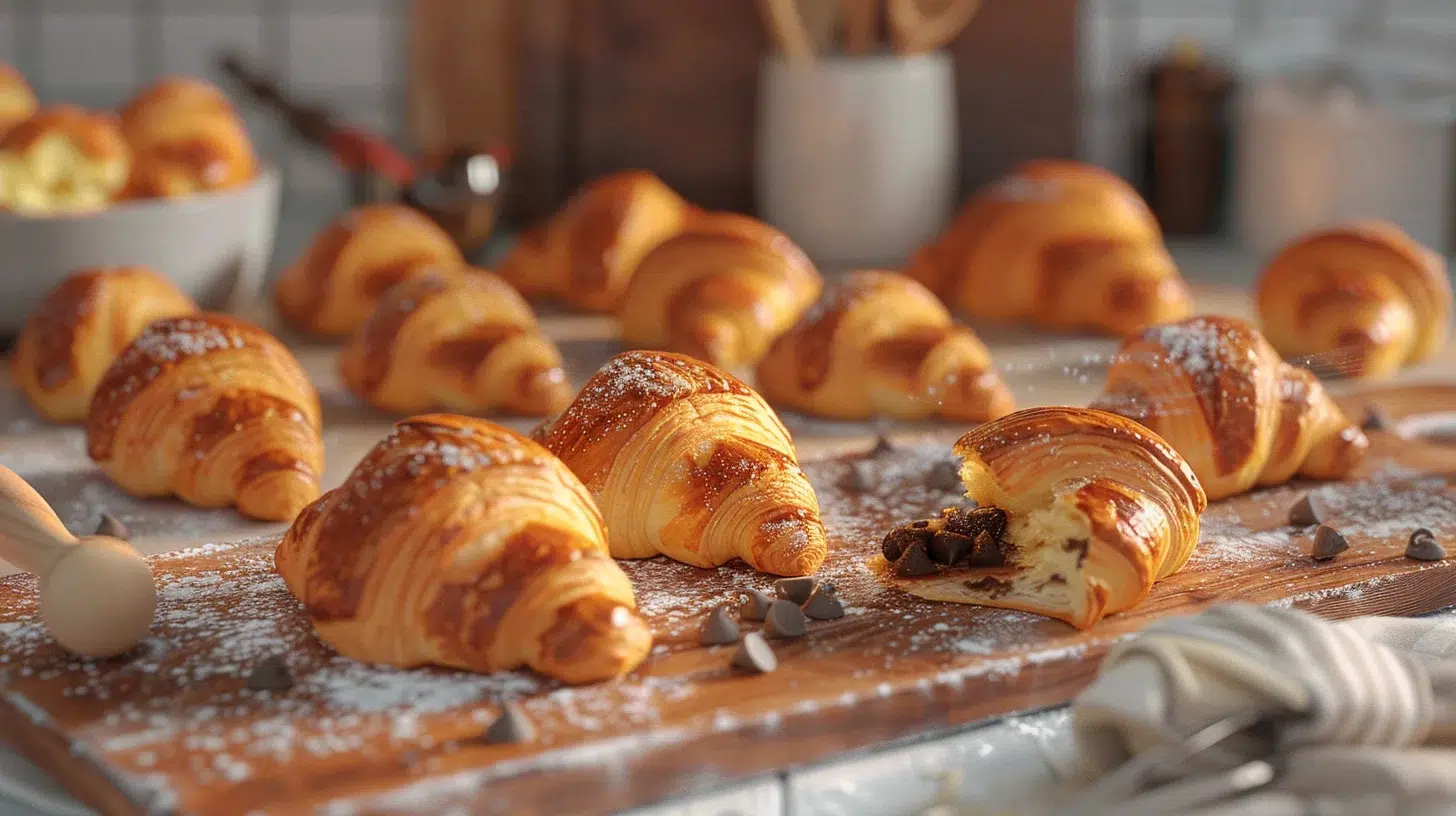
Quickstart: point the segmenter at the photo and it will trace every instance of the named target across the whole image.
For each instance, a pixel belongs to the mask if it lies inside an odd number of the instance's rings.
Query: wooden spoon
[[[940,49],[953,41],[970,22],[980,9],[981,0],[888,0],[887,15],[895,52],[904,55],[924,53]]]

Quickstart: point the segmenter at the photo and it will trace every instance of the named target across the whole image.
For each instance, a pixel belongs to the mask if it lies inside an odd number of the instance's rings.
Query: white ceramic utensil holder
[[[829,57],[794,63],[777,56],[766,57],[760,77],[756,181],[760,215],[792,237],[821,267],[900,266],[915,249],[938,233],[949,218],[958,181],[958,142],[953,64],[947,54],[936,53],[908,56]]]

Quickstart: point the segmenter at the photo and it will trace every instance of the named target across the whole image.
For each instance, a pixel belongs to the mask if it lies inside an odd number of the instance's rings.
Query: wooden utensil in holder
[[[70,534],[44,499],[16,473],[0,465],[0,558],[38,576],[41,620],[62,647],[88,659],[112,657],[130,650],[148,636],[158,600],[149,564],[126,542],[99,534],[78,539]]]
[[[909,56],[937,51],[951,43],[969,24],[980,9],[981,0],[793,0],[792,0],[759,0],[760,11],[767,29],[779,52],[790,62],[808,62],[833,51],[834,33],[837,29],[843,38],[838,52],[845,56],[861,57],[879,54],[886,44],[894,55]]]

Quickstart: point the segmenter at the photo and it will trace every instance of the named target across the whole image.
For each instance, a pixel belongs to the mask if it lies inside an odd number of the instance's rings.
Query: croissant
[[[244,125],[222,92],[204,81],[170,77],[159,82],[133,99],[121,112],[122,131],[133,151],[131,174],[120,195],[125,198],[178,197],[204,191],[228,189],[244,185],[256,175],[256,158]]]
[[[1453,295],[1444,260],[1391,223],[1363,221],[1310,233],[1285,247],[1266,265],[1257,287],[1257,305],[1263,332],[1274,348],[1287,357],[1329,355],[1331,363],[1346,375],[1370,378],[1391,377],[1404,366],[1421,361],[1444,347],[1451,323]]]
[[[1339,479],[1361,463],[1369,443],[1364,433],[1343,414],[1310,371],[1288,365],[1256,330],[1240,320],[1224,317],[1196,317],[1183,322],[1150,328],[1124,342],[1111,367],[1104,393],[1091,406],[1127,416],[1158,433],[1189,461],[1211,501],[1239,494],[1255,486],[1285,483],[1296,475],[1313,479]]]
[[[112,116],[90,112],[71,105],[55,105],[41,110],[8,130],[0,141],[0,209],[9,209],[23,215],[42,216],[91,212],[109,205],[127,179],[131,161],[131,152]]]
[[[781,232],[755,219],[726,212],[698,216],[689,226],[648,253],[638,265],[618,312],[623,341],[631,346],[664,349],[684,353],[719,366],[734,368],[760,360],[778,336],[789,329],[822,292],[822,279],[808,257]]]
[[[853,274],[834,287],[794,327],[775,342],[757,368],[757,386],[770,402],[814,415],[842,419],[865,419],[879,414],[900,419],[921,419],[933,416],[976,422],[1000,417],[1014,410],[1011,394],[992,364],[988,350],[970,329],[955,324],[946,309],[931,292],[910,278],[892,272],[866,271]]]
[[[679,231],[696,210],[653,174],[635,170],[615,173],[596,179],[577,192],[551,220],[526,232],[499,268],[500,275],[525,296],[554,298],[577,310],[591,312],[610,312],[616,308],[642,256],[663,240]]]
[[[324,461],[319,399],[302,368],[282,344],[259,328],[225,315],[204,313],[155,321],[119,355],[97,386],[87,418],[86,439],[89,457],[121,488],[138,497],[174,495],[197,507],[235,506],[243,515],[267,521],[288,521],[317,496]]]
[[[816,493],[799,467],[788,432],[765,401],[734,376],[690,357],[664,352],[631,351],[616,356],[593,376],[566,411],[536,429],[535,436],[582,479],[606,517],[611,553],[616,558],[643,558],[661,554],[698,567],[716,567],[738,557],[756,570],[795,577],[816,572],[828,553]]]
[[[1159,226],[1143,200],[1125,181],[1102,169],[1070,161],[1040,160],[1024,164],[1012,175],[980,191],[968,201],[945,233],[913,257],[906,272],[927,286],[953,308],[971,316],[1004,322],[1023,322],[1060,330],[1090,330],[1123,336],[1149,325],[1180,319],[1190,314],[1189,294],[1163,242]]]
[[[1199,539],[1199,517],[1208,502],[1195,474],[1175,450],[1152,432],[1123,417],[1095,410],[1066,407],[1040,407],[1023,410],[975,428],[956,443],[953,451],[963,459],[961,476],[976,509],[946,509],[940,518],[891,530],[882,547],[900,588],[926,599],[1015,609],[1046,615],[1085,630],[1106,616],[1135,607],[1146,598],[1153,584],[1183,567]]]
[[[47,295],[29,317],[18,338],[10,364],[12,379],[41,414],[54,422],[78,422],[85,419],[93,391],[116,356],[154,320],[197,312],[197,305],[165,276],[145,267],[90,268],[73,273]]]
[[[350,210],[317,235],[298,261],[284,270],[275,288],[275,303],[281,315],[293,325],[318,337],[345,338],[366,321],[380,297],[395,284],[433,270],[452,273],[465,263],[463,257],[449,235],[422,213],[404,206],[374,203]]]
[[[531,308],[511,287],[490,272],[474,269],[470,274],[446,276],[436,273],[415,277],[387,291],[366,323],[357,331],[340,356],[340,374],[348,389],[379,409],[404,414],[421,413],[437,406],[466,413],[502,408],[520,414],[545,416],[562,410],[572,396],[556,345],[541,333]]]
[[[4,136],[9,130],[35,113],[39,104],[33,91],[21,73],[10,65],[0,64],[0,137]]]
[[[644,660],[651,647],[651,630],[637,613],[631,582],[609,555],[601,515],[578,478],[538,444],[490,422],[437,413],[403,420],[363,458],[343,485],[323,495],[299,514],[275,552],[275,566],[290,590],[304,605],[320,638],[349,658],[406,667],[435,664],[482,673],[526,667],[568,683],[590,683],[629,672]]]

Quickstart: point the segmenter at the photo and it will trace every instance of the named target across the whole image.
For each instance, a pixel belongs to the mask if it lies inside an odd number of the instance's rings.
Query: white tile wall
[[[75,87],[131,84],[135,81],[136,49],[135,17],[127,14],[97,13],[62,13],[45,15],[40,30],[41,69],[47,82],[54,85]]]
[[[294,84],[300,91],[371,88],[380,87],[390,82],[394,69],[392,55],[395,48],[386,40],[394,35],[394,29],[378,14],[339,13],[326,14],[290,12],[287,22],[287,36],[290,74]]]
[[[213,74],[213,62],[216,52],[223,49],[234,51],[254,62],[263,59],[263,22],[258,14],[219,13],[202,15],[165,14],[160,21],[161,63],[163,72],[205,76]]]

